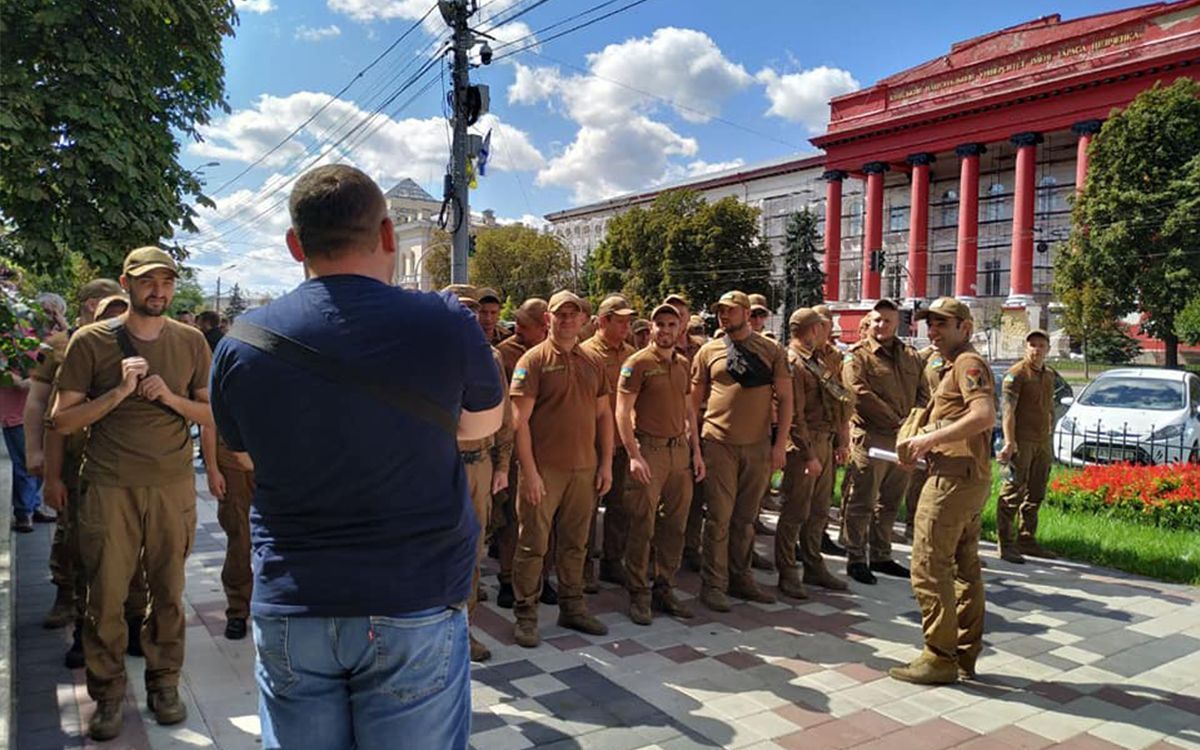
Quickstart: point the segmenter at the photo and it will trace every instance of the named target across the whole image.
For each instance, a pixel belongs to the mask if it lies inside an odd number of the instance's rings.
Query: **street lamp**
[[[217,272],[215,306],[215,310],[218,315],[220,314],[221,290],[221,279],[220,274],[238,267],[241,261],[235,261],[219,268]]]

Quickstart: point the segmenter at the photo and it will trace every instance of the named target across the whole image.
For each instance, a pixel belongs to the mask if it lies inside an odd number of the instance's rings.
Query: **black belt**
[[[635,436],[639,443],[647,446],[660,447],[674,447],[687,445],[687,439],[686,435],[682,435],[668,438],[664,438],[637,433]]]
[[[475,450],[471,451],[460,451],[459,454],[464,464],[468,465],[477,463],[483,459],[484,455],[484,451],[480,450]]]

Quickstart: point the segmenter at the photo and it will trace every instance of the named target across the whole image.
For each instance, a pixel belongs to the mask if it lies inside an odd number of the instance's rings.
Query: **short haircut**
[[[346,165],[326,165],[310,170],[298,179],[290,195],[289,206],[292,227],[306,255],[332,258],[346,251],[369,251],[374,249],[379,235],[380,224],[386,216],[387,208],[385,197],[376,183],[362,171]]]
[[[210,310],[206,310],[197,314],[196,321],[198,325],[202,325],[209,326],[213,328],[219,327],[220,323],[220,316],[217,312]]]

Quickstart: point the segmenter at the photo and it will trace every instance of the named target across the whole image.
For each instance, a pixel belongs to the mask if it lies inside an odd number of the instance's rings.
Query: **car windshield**
[[[1087,406],[1164,411],[1184,408],[1184,391],[1181,383],[1163,380],[1113,377],[1097,380],[1087,389],[1080,399],[1080,403]]]

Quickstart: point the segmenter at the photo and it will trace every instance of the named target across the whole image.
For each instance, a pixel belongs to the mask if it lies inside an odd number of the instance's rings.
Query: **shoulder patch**
[[[943,359],[939,356],[935,356],[930,358],[928,365],[929,369],[937,369],[942,367],[944,363]]]
[[[628,365],[623,365],[620,370],[620,377],[631,377],[633,373],[633,368]]]
[[[519,367],[514,370],[513,377],[513,381],[523,381],[527,376],[527,368]]]
[[[983,372],[981,368],[974,366],[970,366],[965,373],[965,385],[968,390],[977,390],[982,386],[983,376]]]
[[[1015,382],[1016,378],[1012,373],[1007,373],[1002,381],[1005,383],[1010,383]]]
[[[842,360],[843,363],[848,363],[854,361],[854,355],[850,352],[848,352],[843,355]]]

